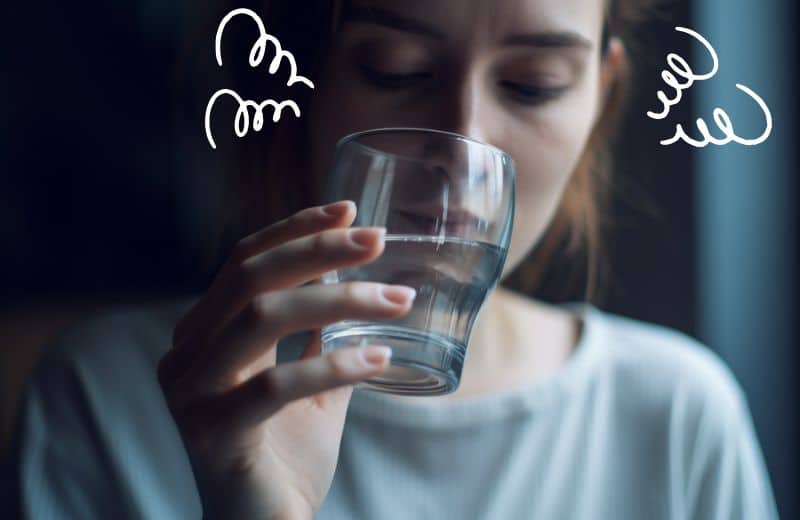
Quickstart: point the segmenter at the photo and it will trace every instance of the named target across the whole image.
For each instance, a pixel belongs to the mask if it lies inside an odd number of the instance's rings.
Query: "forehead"
[[[498,41],[510,35],[536,33],[573,32],[596,45],[600,37],[604,13],[605,0],[392,0],[345,0],[345,12],[360,12],[372,10],[422,22],[441,33],[446,39],[485,38],[492,41]]]

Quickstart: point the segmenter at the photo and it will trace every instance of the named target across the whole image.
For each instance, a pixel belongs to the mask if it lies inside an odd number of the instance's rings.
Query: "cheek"
[[[589,88],[580,88],[548,107],[543,107],[529,119],[519,121],[508,129],[507,143],[510,152],[515,159],[517,170],[517,201],[512,245],[509,255],[509,262],[515,264],[538,242],[555,214],[563,195],[565,187],[578,164],[591,131],[596,97]]]
[[[315,91],[307,118],[308,139],[310,166],[316,188],[321,197],[334,155],[336,143],[345,136],[355,132],[376,128],[394,126],[402,126],[400,120],[394,121],[386,112],[364,101],[364,96],[360,95],[357,86],[342,78],[335,76]]]
[[[544,114],[535,123],[517,131],[514,135],[526,137],[515,138],[512,153],[517,161],[518,173],[518,184],[520,195],[524,197],[523,201],[558,199],[563,189],[577,165],[588,138],[591,115],[582,111],[575,105],[565,103],[562,107],[555,107],[550,113]]]

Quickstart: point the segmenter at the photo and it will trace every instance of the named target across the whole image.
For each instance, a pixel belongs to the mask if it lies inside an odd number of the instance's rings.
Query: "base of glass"
[[[441,395],[450,393],[456,390],[459,383],[466,351],[466,346],[444,337],[405,327],[392,326],[370,322],[341,322],[322,329],[322,353],[344,348],[382,345],[391,347],[392,351],[391,363],[380,375],[356,384],[356,388],[401,395]]]

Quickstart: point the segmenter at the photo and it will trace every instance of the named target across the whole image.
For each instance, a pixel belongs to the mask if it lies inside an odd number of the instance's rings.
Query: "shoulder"
[[[742,420],[746,409],[746,400],[743,390],[728,366],[711,348],[685,333],[666,327],[589,308],[591,335],[600,363],[602,378],[624,396],[631,407],[644,414],[668,414],[668,419],[686,424],[708,419],[720,426]]]
[[[591,309],[599,371],[596,380],[599,387],[612,392],[614,398],[609,400],[616,420],[648,438],[655,445],[661,445],[671,467],[687,472],[679,476],[684,485],[694,479],[710,479],[720,477],[722,471],[734,471],[736,479],[758,488],[765,498],[768,494],[768,481],[746,396],[740,384],[726,363],[706,345],[683,333],[669,328]],[[734,468],[723,463],[735,459],[740,467]],[[697,486],[688,485],[687,490]]]
[[[51,372],[68,367],[109,373],[113,367],[130,367],[144,365],[155,365],[163,354],[170,348],[173,330],[177,322],[195,299],[185,298],[146,304],[120,306],[99,311],[70,327],[45,349],[38,371]]]
[[[777,518],[769,479],[744,391],[725,362],[706,345],[683,333],[668,328],[594,310],[589,310],[594,326],[595,350],[600,368],[596,382],[601,389],[610,389],[613,396],[609,401],[614,424],[628,428],[644,440],[643,453],[664,457],[656,466],[668,469],[672,500],[677,510],[690,512],[691,518]],[[622,436],[629,445],[636,442],[631,436]]]
[[[54,341],[47,345],[26,386],[27,399],[35,399],[34,403],[52,410],[61,409],[106,410],[106,414],[114,414],[108,409],[119,403],[129,402],[135,396],[144,397],[158,389],[155,367],[170,347],[174,326],[193,300],[182,299],[148,304],[121,306],[100,311],[71,326]]]
[[[100,312],[72,327],[48,347],[27,385],[14,435],[19,448],[16,453],[21,504],[32,517],[51,517],[54,511],[65,517],[107,518],[122,510],[135,517],[175,518],[197,516],[199,505],[191,476],[191,469],[157,381],[156,368],[159,359],[171,346],[172,330],[188,305],[185,300],[153,304],[121,307]]]

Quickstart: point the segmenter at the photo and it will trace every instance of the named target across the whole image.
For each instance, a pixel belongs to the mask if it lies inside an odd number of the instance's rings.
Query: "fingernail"
[[[359,351],[363,360],[369,365],[376,366],[383,366],[388,363],[391,358],[392,352],[391,348],[387,346],[370,346],[368,347],[360,348]]]
[[[358,248],[368,248],[377,240],[379,241],[383,239],[386,229],[381,227],[382,228],[354,228],[349,231],[349,238]],[[376,229],[377,231],[377,237],[376,234]]]
[[[390,303],[394,305],[405,305],[416,297],[416,290],[410,287],[404,286],[384,286],[381,290],[382,296]]]
[[[349,200],[344,200],[333,203],[323,207],[323,211],[328,215],[338,217],[342,216],[347,213],[350,209],[355,207],[354,202]]]

